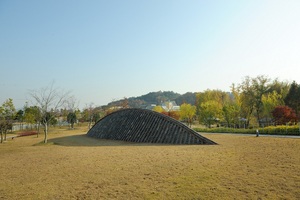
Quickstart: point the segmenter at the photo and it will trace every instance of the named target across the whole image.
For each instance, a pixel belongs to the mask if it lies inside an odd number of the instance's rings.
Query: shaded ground
[[[50,134],[49,145],[40,145],[41,137],[30,136],[18,138],[9,141],[0,146],[0,163],[1,167],[0,174],[1,178],[0,185],[0,199],[300,199],[300,139],[286,138],[277,138],[215,134],[201,134],[220,145],[203,146],[199,145],[164,145],[128,143],[120,141],[99,140],[87,137],[82,133],[60,133]]]

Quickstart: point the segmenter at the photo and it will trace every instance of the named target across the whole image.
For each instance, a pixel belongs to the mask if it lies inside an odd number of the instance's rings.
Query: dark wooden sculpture
[[[125,109],[114,112],[110,114],[103,118],[99,121],[89,130],[87,134],[88,136],[103,139],[121,140],[130,142],[149,143],[181,144],[216,144],[216,143],[202,136],[193,130],[189,128],[180,122],[174,119],[159,113],[150,110],[142,109],[137,109]]]

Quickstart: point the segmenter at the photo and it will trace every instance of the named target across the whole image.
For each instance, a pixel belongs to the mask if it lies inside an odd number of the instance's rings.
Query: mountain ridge
[[[150,92],[141,96],[133,97],[126,98],[108,103],[107,106],[111,107],[115,106],[119,106],[125,104],[132,108],[145,108],[150,105],[154,104],[156,105],[160,105],[164,102],[169,101],[175,101],[177,105],[180,105],[184,103],[188,103],[192,105],[195,105],[196,99],[196,92],[188,92],[184,94],[180,94],[172,91],[159,91],[155,92]]]

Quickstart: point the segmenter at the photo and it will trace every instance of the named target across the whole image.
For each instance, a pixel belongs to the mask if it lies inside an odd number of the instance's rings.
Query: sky
[[[0,105],[8,98],[13,99],[16,108],[22,108],[26,102],[32,102],[28,90],[38,90],[47,86],[54,82],[55,87],[68,91],[78,100],[80,109],[92,103],[98,106],[126,97],[134,97],[157,91],[172,91],[182,94],[189,92],[200,92],[210,88],[229,91],[232,84],[240,84],[245,76],[255,77],[263,74],[271,79],[277,78],[282,81],[295,81],[300,84],[300,0],[284,0],[187,0],[88,0],[53,0],[49,1],[31,0],[0,0]]]

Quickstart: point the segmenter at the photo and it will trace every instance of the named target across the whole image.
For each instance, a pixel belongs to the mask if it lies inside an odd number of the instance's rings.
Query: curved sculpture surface
[[[99,121],[89,130],[87,134],[88,136],[103,139],[121,140],[130,142],[151,143],[180,144],[216,144],[216,143],[202,136],[193,130],[189,128],[180,122],[174,119],[159,113],[150,110],[142,109],[137,109],[133,108],[131,109],[125,109],[114,112],[110,114],[103,118]]]

